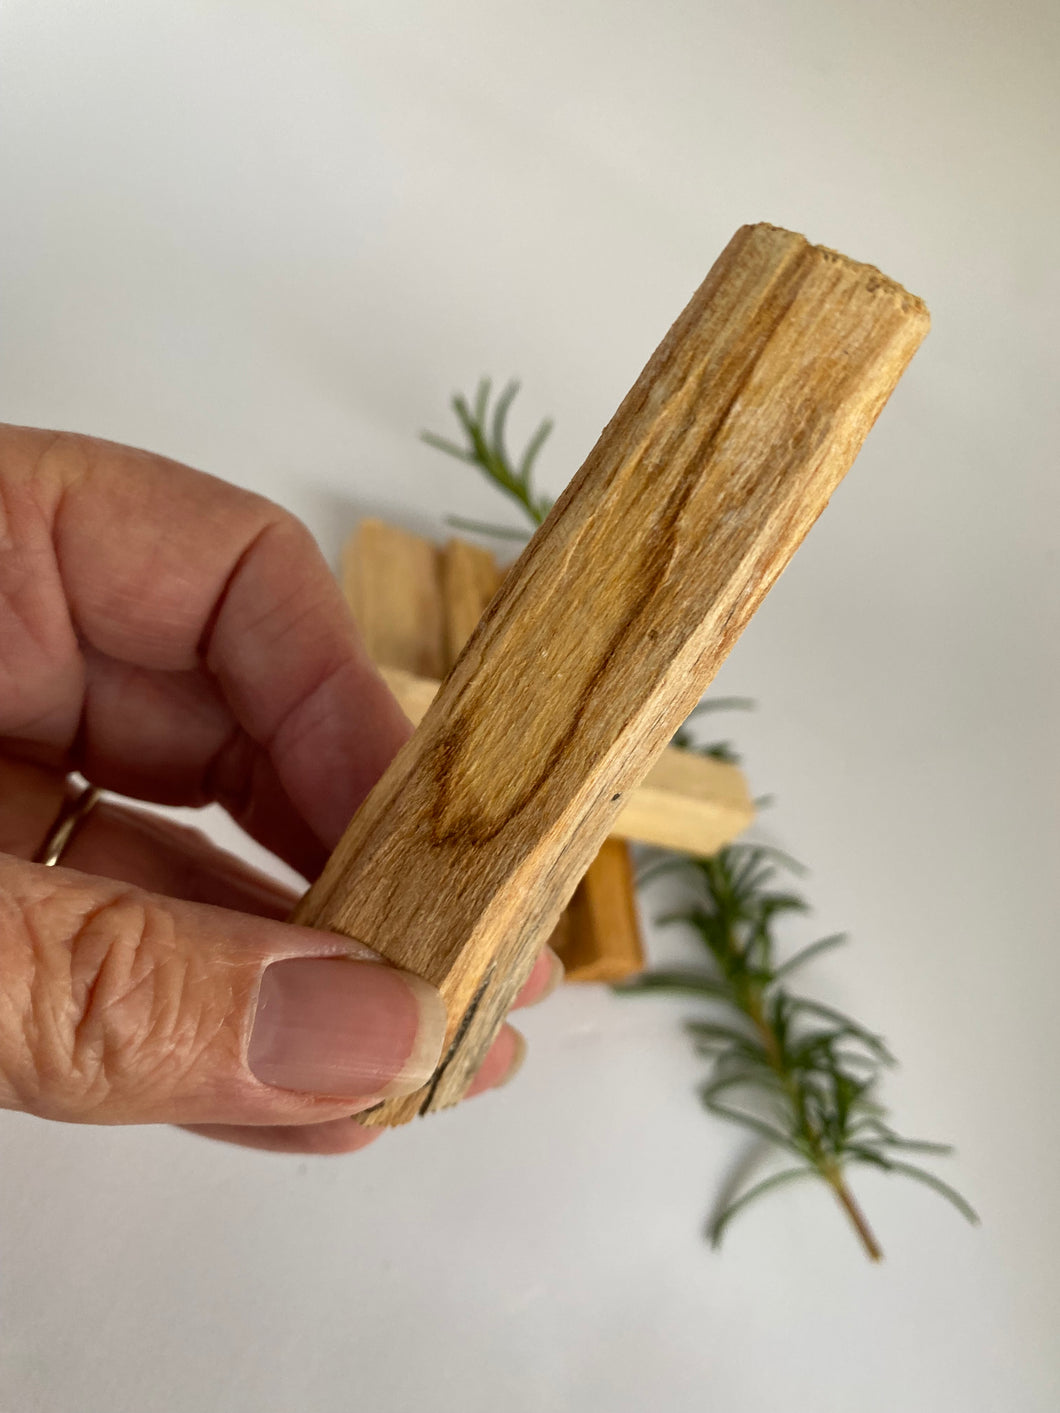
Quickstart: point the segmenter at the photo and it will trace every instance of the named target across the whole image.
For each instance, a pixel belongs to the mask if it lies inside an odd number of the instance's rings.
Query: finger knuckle
[[[126,890],[71,917],[55,918],[64,901],[45,900],[23,911],[32,961],[23,1020],[24,1062],[20,1076],[23,1106],[44,1117],[70,1120],[121,1121],[123,1105],[132,1104],[141,1112],[153,1096],[170,1092],[197,1066],[216,1033],[201,966],[181,944],[172,917],[135,890]]]

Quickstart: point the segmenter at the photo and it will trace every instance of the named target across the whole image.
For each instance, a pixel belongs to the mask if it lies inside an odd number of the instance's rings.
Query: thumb
[[[416,977],[380,963],[373,952],[344,937],[148,893],[122,883],[0,856],[0,1107],[65,1121],[103,1123],[305,1124],[341,1117],[422,1085],[436,1066],[447,1022],[438,991]]]

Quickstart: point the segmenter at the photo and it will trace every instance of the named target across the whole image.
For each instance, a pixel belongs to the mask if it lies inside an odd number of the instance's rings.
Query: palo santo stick
[[[618,839],[606,840],[576,888],[568,908],[551,935],[550,944],[563,962],[567,981],[616,981],[643,970],[644,955],[637,914],[633,869],[628,846]],[[502,574],[491,552],[457,538],[447,544],[442,554],[442,580],[450,666],[456,660],[500,586]],[[749,800],[745,824],[754,814]],[[491,985],[504,985],[504,977],[495,977]]]
[[[343,558],[343,587],[368,651],[375,664],[405,670],[429,678],[443,676],[450,664],[446,652],[446,629],[442,605],[440,552],[431,541],[379,520],[364,519],[345,547]]]
[[[613,837],[702,856],[713,854],[748,828],[754,821],[755,809],[744,774],[737,766],[674,747],[665,748],[642,781],[624,799],[609,831]]]
[[[738,767],[676,747],[666,747],[644,779],[624,799],[610,827],[610,837],[705,856],[728,844],[752,824],[756,813],[744,775]],[[383,667],[381,673],[412,723],[421,722],[441,685],[397,669]]]
[[[376,521],[367,521],[350,536],[344,558],[346,592],[364,640],[396,664],[382,669],[414,723],[418,723],[439,686],[417,677],[400,665],[420,662],[439,649],[438,624],[442,624],[445,667],[453,664],[500,585],[502,573],[490,551],[459,539],[451,540],[439,554],[432,542]],[[567,980],[618,980],[644,967],[628,849],[617,841],[606,842],[572,897],[567,926],[557,925],[550,942],[565,964]]]
[[[634,873],[628,845],[621,840],[610,838],[605,841],[574,893],[565,913],[566,925],[561,924],[553,934],[551,945],[561,958],[568,982],[617,982],[644,969],[644,953],[637,910]]]
[[[875,270],[767,225],[739,230],[623,402],[585,463],[513,569],[416,732],[374,789],[295,915],[296,922],[344,931],[439,986],[449,1009],[449,1039],[439,1070],[424,1092],[377,1106],[363,1121],[388,1124],[458,1101],[571,892],[605,837],[624,797],[636,786],[699,697],[848,468],[929,325],[924,304]]]
[[[502,575],[488,550],[454,539],[440,553],[431,541],[379,521],[365,520],[351,536],[344,550],[344,587],[361,632],[386,681],[414,726],[420,724],[441,684],[417,674],[408,664],[440,659],[449,668],[498,588]],[[737,767],[668,746],[646,777],[624,802],[610,832],[612,837],[699,855],[709,855],[738,836],[754,821],[754,808],[744,775]]]
[[[463,540],[454,539],[449,541],[442,552],[442,592],[446,630],[447,668],[454,664],[499,588],[503,575],[490,551]]]

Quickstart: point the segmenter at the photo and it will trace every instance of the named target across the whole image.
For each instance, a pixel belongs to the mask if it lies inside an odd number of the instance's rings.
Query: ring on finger
[[[101,791],[93,785],[87,785],[74,795],[67,795],[43,842],[33,858],[33,862],[47,866],[59,865],[63,854],[88,815],[101,796]]]

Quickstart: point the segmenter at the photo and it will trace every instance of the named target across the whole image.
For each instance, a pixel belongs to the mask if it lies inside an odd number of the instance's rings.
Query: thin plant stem
[[[840,1170],[830,1174],[822,1174],[832,1189],[839,1203],[851,1222],[870,1260],[879,1263],[883,1258],[883,1252],[863,1212],[848,1187]]]
[[[868,1221],[848,1186],[841,1166],[828,1160],[821,1152],[820,1135],[807,1124],[811,1164],[833,1191],[837,1200],[849,1219],[870,1260],[877,1263],[883,1259],[883,1251]],[[771,1067],[793,1102],[797,1102],[793,1083],[783,1064],[782,1050],[775,1032],[765,1018],[760,995],[748,998],[746,1011],[759,1035]]]

